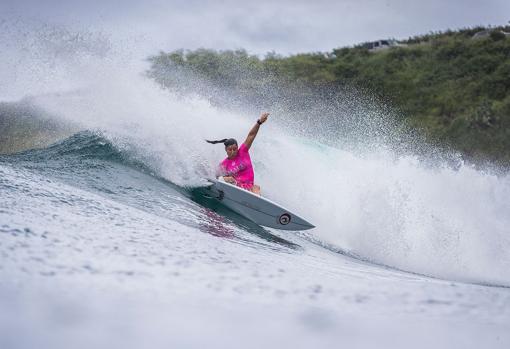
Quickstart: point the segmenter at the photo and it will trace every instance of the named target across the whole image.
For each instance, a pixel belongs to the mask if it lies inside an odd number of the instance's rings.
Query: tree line
[[[361,94],[373,96],[394,108],[396,117],[399,121],[423,132],[429,139],[452,147],[469,159],[476,161],[488,159],[506,165],[510,164],[510,35],[510,27],[501,27],[480,27],[451,30],[413,37],[403,41],[398,45],[381,50],[369,50],[365,42],[354,46],[334,49],[330,52],[305,53],[288,56],[269,53],[262,58],[242,50],[219,51],[204,49],[185,51],[162,52],[149,58],[151,65],[148,74],[166,87],[197,92],[209,97],[219,105],[233,99],[240,102],[264,105],[278,101],[287,101],[287,108],[297,113],[309,102],[318,98],[328,99],[338,99],[347,91],[361,91]],[[202,83],[196,84],[197,76]]]

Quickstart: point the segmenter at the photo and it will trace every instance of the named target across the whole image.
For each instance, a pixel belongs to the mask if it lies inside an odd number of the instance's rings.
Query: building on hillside
[[[488,29],[484,30],[483,30],[476,33],[472,36],[472,39],[476,39],[489,37],[494,30]],[[501,30],[496,31],[503,34],[507,37],[510,36],[510,33],[505,32],[502,30]]]
[[[384,50],[392,47],[405,46],[405,45],[399,43],[395,40],[379,40],[377,41],[364,43],[362,46],[370,51],[375,51]]]

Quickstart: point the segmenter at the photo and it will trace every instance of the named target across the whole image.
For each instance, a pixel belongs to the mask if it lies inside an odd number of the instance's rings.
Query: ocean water
[[[334,347],[424,347],[507,348],[510,343],[510,178],[509,174],[476,168],[458,161],[455,166],[439,157],[431,161],[417,154],[401,153],[374,138],[366,148],[344,146],[350,140],[320,137],[320,132],[306,132],[285,123],[292,116],[273,113],[258,135],[251,152],[257,179],[264,195],[310,220],[317,228],[306,232],[287,232],[263,228],[223,208],[202,200],[196,190],[225,154],[221,146],[209,146],[203,139],[233,137],[242,141],[258,114],[242,114],[215,106],[199,96],[183,96],[163,89],[143,74],[145,62],[124,56],[95,37],[50,37],[49,44],[28,35],[6,54],[1,77],[11,84],[2,84],[0,112],[8,119],[13,110],[32,110],[22,120],[51,120],[50,128],[65,125],[65,131],[37,135],[39,147],[0,156],[0,348],[157,347],[187,348]],[[22,124],[9,127],[10,140],[37,137]],[[12,60],[21,52],[23,60]]]

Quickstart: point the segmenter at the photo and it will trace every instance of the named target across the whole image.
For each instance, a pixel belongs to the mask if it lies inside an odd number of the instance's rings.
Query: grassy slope
[[[296,90],[303,86],[320,90],[334,89],[343,86],[351,86],[368,90],[401,110],[402,121],[422,130],[433,140],[448,144],[473,160],[489,159],[506,164],[510,164],[510,38],[498,32],[502,29],[510,33],[510,28],[497,28],[488,38],[472,39],[473,34],[484,28],[474,28],[410,38],[405,47],[397,47],[377,52],[370,52],[361,45],[355,47],[335,49],[330,53],[312,53],[283,57],[271,54],[262,59],[248,55],[244,50],[219,52],[202,49],[196,51],[164,53],[151,58],[152,66],[150,74],[164,85],[172,85],[176,66],[188,69],[218,86],[228,86],[248,98],[252,95],[267,96],[260,87],[281,85]]]

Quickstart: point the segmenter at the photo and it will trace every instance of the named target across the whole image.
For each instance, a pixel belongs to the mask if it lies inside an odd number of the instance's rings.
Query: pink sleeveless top
[[[241,187],[245,189],[251,189],[254,183],[254,173],[253,168],[248,150],[244,142],[239,148],[236,157],[233,159],[228,159],[228,157],[220,163],[220,171],[223,176],[233,176],[237,183],[237,186]]]

